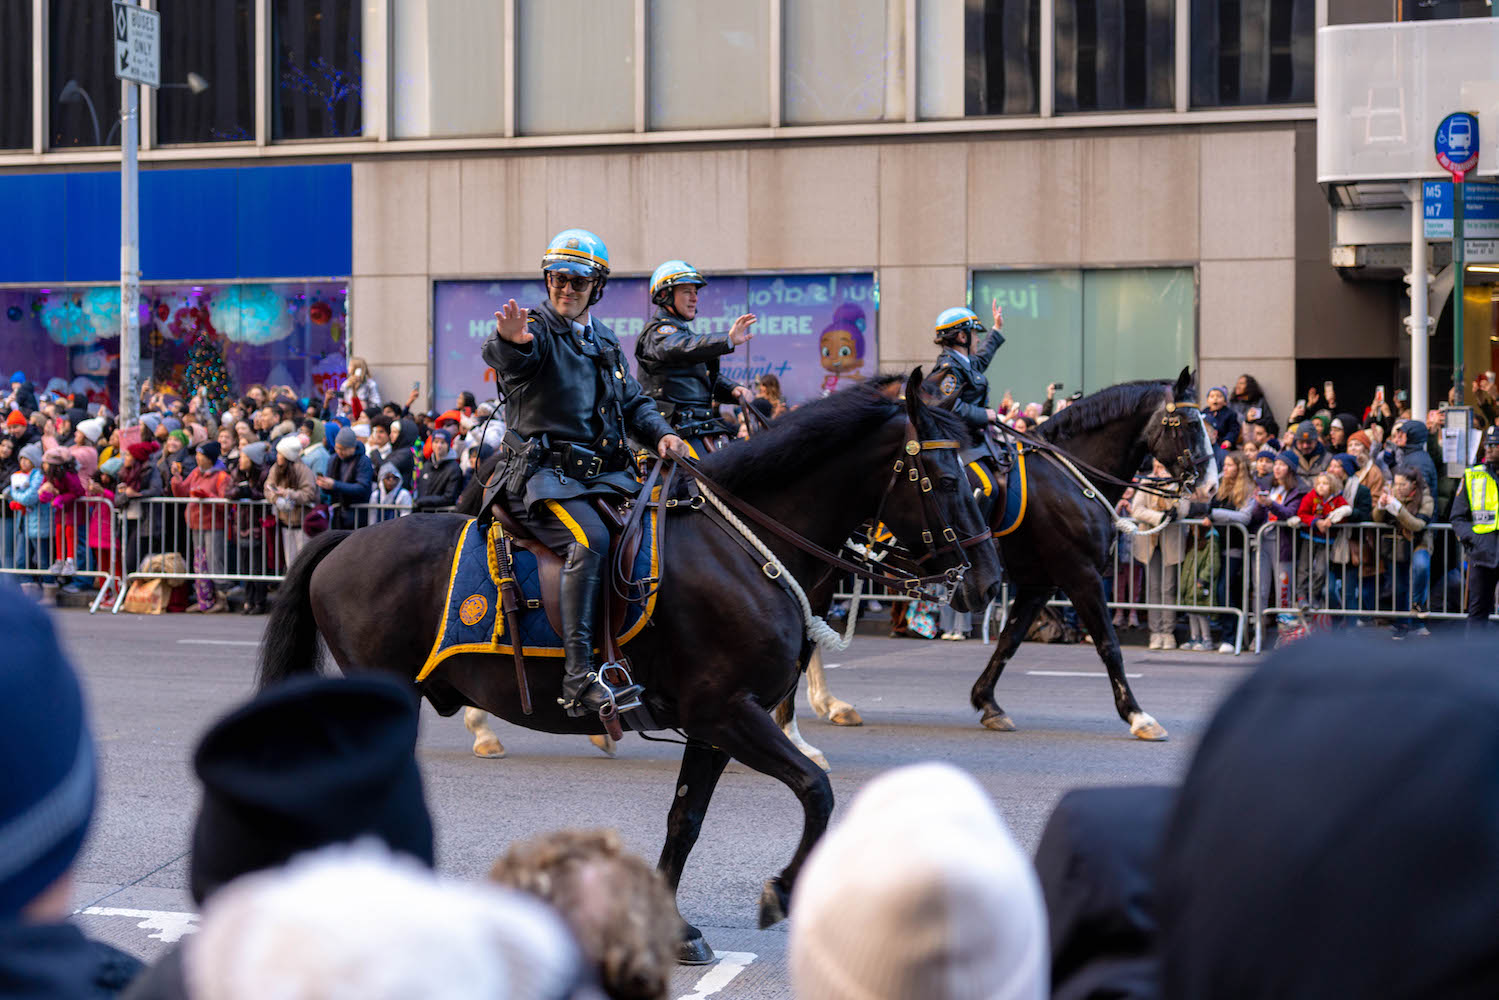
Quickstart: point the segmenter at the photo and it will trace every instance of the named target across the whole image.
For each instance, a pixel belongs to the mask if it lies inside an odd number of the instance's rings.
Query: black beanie
[[[221,720],[204,736],[195,755],[195,769],[205,789],[193,836],[190,876],[192,896],[201,905],[217,888],[241,875],[279,865],[301,852],[370,835],[430,866],[434,858],[432,826],[415,757],[419,702],[408,686],[375,675],[350,678],[305,678],[273,686]]]

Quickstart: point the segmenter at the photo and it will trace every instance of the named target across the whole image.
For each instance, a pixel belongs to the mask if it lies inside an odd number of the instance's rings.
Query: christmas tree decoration
[[[211,336],[205,333],[197,336],[189,347],[188,363],[184,378],[185,389],[190,394],[197,394],[201,389],[211,410],[216,413],[227,407],[234,399],[233,385],[226,368],[222,352],[219,346]]]

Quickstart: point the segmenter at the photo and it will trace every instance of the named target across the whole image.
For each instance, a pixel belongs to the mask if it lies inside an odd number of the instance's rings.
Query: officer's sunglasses
[[[559,290],[569,285],[574,291],[581,292],[587,291],[594,282],[593,278],[568,274],[564,272],[547,272],[546,278],[549,286]]]

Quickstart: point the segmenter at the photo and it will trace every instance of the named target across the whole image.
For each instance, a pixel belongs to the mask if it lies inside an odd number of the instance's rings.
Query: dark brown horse
[[[1016,726],[995,700],[995,687],[1007,662],[1014,655],[1039,612],[1059,589],[1068,597],[1093,641],[1110,679],[1116,710],[1135,736],[1147,740],[1167,739],[1167,731],[1138,704],[1125,676],[1122,653],[1110,619],[1104,581],[1110,572],[1118,533],[1113,510],[1147,455],[1156,457],[1177,479],[1214,484],[1218,475],[1206,429],[1192,400],[1192,374],[1184,368],[1175,383],[1149,380],[1118,385],[1079,400],[1040,426],[1036,436],[1108,475],[1113,481],[1099,477],[1086,487],[1059,462],[1032,451],[1026,458],[1027,496],[1024,518],[1013,531],[998,539],[1013,597],[1006,625],[986,667],[972,688],[971,702],[987,729],[1012,732]]]
[[[651,714],[661,726],[680,728],[689,738],[671,802],[660,869],[675,890],[717,781],[731,757],[788,785],[805,811],[802,837],[790,863],[766,884],[759,903],[762,927],[784,918],[800,868],[829,821],[833,795],[826,775],[788,741],[766,711],[791,694],[811,652],[801,610],[720,518],[705,511],[671,516],[665,536],[664,575],[652,622],[626,648]],[[959,607],[983,608],[998,590],[998,565],[993,548],[981,542],[964,549],[943,541],[943,526],[963,540],[985,536],[985,521],[967,484],[957,451],[945,446],[917,452],[928,473],[924,484],[891,472],[910,465],[908,431],[927,442],[958,439],[963,430],[951,415],[928,408],[920,399],[918,368],[899,402],[900,381],[887,379],[859,385],[803,407],[754,439],[704,459],[702,469],[727,490],[818,546],[834,550],[877,512],[911,552],[929,556],[927,572],[968,566],[954,597]],[[452,552],[467,518],[457,514],[420,514],[350,532],[330,532],[313,541],[290,569],[265,632],[259,667],[262,685],[320,669],[320,635],[342,671],[378,670],[411,680],[424,663],[439,627]],[[445,715],[470,704],[518,725],[547,732],[589,735],[604,731],[596,718],[569,718],[556,703],[561,678],[556,659],[532,658],[525,663],[536,712],[523,714],[509,655],[463,654],[445,660],[422,685],[423,694]],[[836,581],[811,555],[766,533],[761,538],[805,589],[814,613],[826,614]],[[684,927],[683,960],[702,962],[713,956],[696,928]],[[370,580],[401,581],[402,587],[370,587]],[[922,540],[930,528],[940,549]]]

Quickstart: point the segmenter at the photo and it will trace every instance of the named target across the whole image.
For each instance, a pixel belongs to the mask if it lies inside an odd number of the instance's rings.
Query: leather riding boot
[[[608,692],[599,681],[594,652],[595,636],[605,577],[606,557],[581,544],[574,543],[569,547],[560,580],[560,611],[563,622],[563,644],[565,660],[561,702],[570,716],[594,715],[609,702]]]

